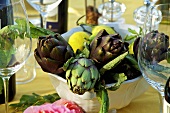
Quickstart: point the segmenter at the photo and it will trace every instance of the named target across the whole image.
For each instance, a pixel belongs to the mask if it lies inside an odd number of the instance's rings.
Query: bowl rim
[[[49,73],[47,74],[51,76],[52,76],[65,83],[67,83],[67,80],[55,74]],[[122,84],[126,84],[129,83],[134,82],[142,78],[142,75],[141,75],[137,77],[136,78],[124,81]],[[113,85],[115,83],[111,83],[109,84],[105,84],[108,86]]]

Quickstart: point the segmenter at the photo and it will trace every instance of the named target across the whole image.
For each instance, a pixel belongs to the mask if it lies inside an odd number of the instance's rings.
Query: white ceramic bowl
[[[132,80],[125,81],[125,82],[121,84],[120,88],[115,91],[108,91],[109,99],[109,110],[115,109],[119,109],[124,107],[128,105],[133,99],[139,96],[145,92],[148,88],[149,85],[148,84],[141,75],[138,77]],[[59,76],[53,74],[49,74],[52,84],[57,92],[61,98],[67,99],[75,102],[80,106],[88,113],[95,113],[99,112],[100,108],[100,104],[96,96],[96,93],[94,92],[86,92],[86,93],[82,95],[74,94],[69,88],[65,79],[64,79]]]
[[[118,90],[114,91],[108,91],[109,99],[109,110],[114,109],[118,109],[122,108],[126,106],[135,98],[142,94],[147,90],[149,85],[148,84],[144,79],[142,76],[140,76],[136,78],[135,79],[126,81],[123,83],[122,84]],[[76,94],[72,93],[67,84],[66,80],[62,78],[59,76],[53,74],[49,74],[52,84],[57,92],[61,98],[64,98],[75,102],[79,105],[88,113],[92,113],[99,112],[100,106],[100,104],[96,96],[96,93],[94,92],[86,92],[85,94],[81,95]],[[138,28],[132,25],[124,24],[108,24],[108,26],[114,27],[114,28],[122,37],[122,38],[129,33],[127,29],[130,28],[136,30],[138,30]],[[84,30],[80,27],[76,27],[67,32],[61,35],[68,41],[69,37],[75,32]],[[86,30],[90,31],[92,30],[91,27],[87,26],[84,26]]]

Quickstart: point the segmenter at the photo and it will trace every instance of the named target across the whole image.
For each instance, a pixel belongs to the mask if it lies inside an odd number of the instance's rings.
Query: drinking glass
[[[46,20],[48,16],[49,12],[56,8],[61,2],[63,0],[27,0],[28,3],[36,10],[41,14],[43,24],[43,28],[46,28]]]
[[[143,29],[143,35],[140,40],[138,52],[138,63],[144,78],[145,78],[148,83],[159,92],[161,98],[160,99],[160,113],[164,112],[163,111],[163,101],[162,101],[164,97],[164,89],[166,82],[170,75],[170,50],[169,46],[170,28],[170,4],[160,4],[156,5],[151,7],[150,6],[146,15],[145,21]]]
[[[22,0],[13,0],[11,3],[7,4],[0,4],[0,15],[1,19],[0,24],[1,27],[0,32],[0,76],[3,80],[4,85],[5,103],[5,113],[8,113],[8,85],[10,77],[14,74],[23,66],[27,59],[30,53],[31,49],[32,41],[31,42],[30,31],[28,21],[28,16],[27,18],[26,10],[24,4]]]

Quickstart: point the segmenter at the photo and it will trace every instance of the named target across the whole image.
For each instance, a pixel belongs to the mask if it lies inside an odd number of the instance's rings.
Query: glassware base
[[[35,79],[36,75],[36,62],[34,57],[34,53],[31,53],[28,59],[21,69],[16,73],[16,84],[25,84],[29,82],[30,82]]]
[[[117,113],[117,110],[116,109],[113,109],[109,110],[109,113]]]

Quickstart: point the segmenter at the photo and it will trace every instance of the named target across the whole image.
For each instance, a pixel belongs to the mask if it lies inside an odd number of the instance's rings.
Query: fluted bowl
[[[139,96],[145,92],[148,88],[149,85],[142,76],[140,76],[134,79],[123,82],[118,90],[114,91],[108,91],[109,101],[109,110],[116,109],[120,109],[126,106],[135,98]],[[61,98],[67,99],[75,102],[79,105],[88,113],[92,113],[99,112],[100,108],[100,104],[96,96],[96,93],[92,91],[90,92],[86,92],[82,95],[80,95],[73,93],[72,92],[67,84],[66,80],[61,77],[57,75],[52,74],[48,74],[51,80],[52,84],[57,92]],[[123,37],[128,34],[129,34],[128,29],[129,28],[137,30],[139,29],[135,27],[136,26],[125,24],[109,24],[108,26],[114,27],[115,30]],[[74,32],[81,31],[84,29],[88,30],[86,31],[90,31],[92,30],[91,27],[87,26],[84,26],[84,28],[80,27],[78,27],[74,28],[67,32],[61,35],[68,41],[69,38]],[[113,85],[111,84],[106,84],[109,85]]]
[[[121,84],[120,88],[115,91],[108,91],[109,101],[109,110],[115,109],[119,109],[124,107],[128,105],[133,99],[139,96],[145,92],[148,88],[149,85],[148,84],[144,79],[142,76],[140,76],[136,78],[131,80],[125,81],[125,82]],[[100,104],[96,96],[96,93],[92,91],[90,92],[86,92],[82,95],[79,95],[72,92],[67,84],[66,80],[57,75],[52,74],[48,74],[52,83],[52,84],[56,91],[59,95],[62,98],[76,102],[79,106],[80,106],[88,113],[95,113],[99,112],[100,108]],[[112,85],[110,84],[109,84],[107,85]]]

